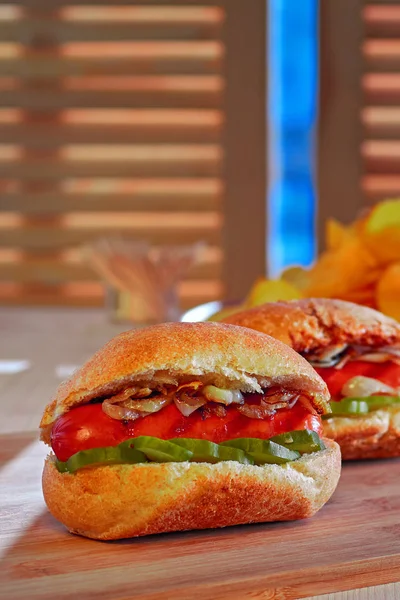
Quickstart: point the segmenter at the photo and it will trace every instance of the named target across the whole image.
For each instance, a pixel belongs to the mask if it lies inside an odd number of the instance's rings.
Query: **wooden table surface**
[[[148,600],[163,599],[191,600],[255,598],[287,600],[307,597],[316,600],[375,600],[400,598],[400,542],[400,460],[346,464],[334,498],[312,519],[295,523],[255,525],[215,531],[180,533],[112,543],[101,543],[69,535],[47,512],[42,498],[40,481],[43,459],[48,450],[37,439],[36,431],[43,407],[66,372],[74,366],[80,364],[108,339],[126,327],[107,324],[101,311],[25,309],[0,309],[0,599],[84,598],[123,599],[138,597]],[[26,370],[5,373],[19,367]]]

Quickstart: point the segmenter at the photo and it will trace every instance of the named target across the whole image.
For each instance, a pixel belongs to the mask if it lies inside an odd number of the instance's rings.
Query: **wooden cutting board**
[[[298,522],[254,525],[229,528],[222,530],[168,534],[117,542],[96,542],[71,535],[47,513],[41,496],[40,475],[45,448],[29,435],[2,435],[0,442],[0,599],[59,600],[74,597],[87,600],[125,600],[132,598],[175,600],[264,599],[290,600],[319,594],[392,582],[400,580],[400,460],[351,463],[345,465],[339,486],[333,498],[314,518]]]

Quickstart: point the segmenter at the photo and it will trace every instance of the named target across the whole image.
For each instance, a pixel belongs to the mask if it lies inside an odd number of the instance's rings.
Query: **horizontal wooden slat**
[[[104,306],[105,300],[105,289],[100,283],[92,282],[73,282],[61,285],[50,285],[38,284],[31,286],[10,282],[0,282],[0,305],[33,305]],[[178,286],[181,309],[186,309],[199,304],[220,298],[222,294],[222,287],[219,281],[210,280],[201,282],[183,281]]]
[[[63,77],[61,85],[63,90],[74,90],[78,91],[88,90],[92,90],[142,92],[154,92],[154,93],[166,91],[177,92],[196,92],[205,93],[220,92],[223,90],[224,84],[222,77],[215,75],[184,75],[138,76],[134,75],[124,76],[110,76],[106,77],[92,76],[88,75],[83,77]]]
[[[366,97],[366,102],[369,103],[395,104],[396,105],[400,104],[400,75],[392,73],[385,74],[383,73],[369,73],[362,77],[362,84]]]
[[[6,123],[9,124],[14,123],[18,123],[21,119],[21,111],[18,109],[0,109],[0,124]]]
[[[0,178],[11,179],[52,181],[70,177],[159,177],[178,176],[189,177],[214,176],[219,174],[221,166],[222,150],[218,145],[156,145],[116,146],[90,146],[78,145],[63,147],[63,156],[58,159],[14,159],[15,148],[11,146],[8,158],[0,160]],[[4,146],[4,154],[8,147]]]
[[[167,22],[163,21],[138,24],[130,21],[105,23],[100,21],[74,22],[63,21],[55,18],[43,19],[38,20],[30,19],[0,23],[0,37],[1,41],[28,44],[32,43],[36,40],[44,38],[57,44],[73,41],[105,41],[138,40],[172,40],[215,39],[219,34],[221,25],[217,19],[198,23],[194,22],[180,23]]]
[[[395,5],[383,4],[375,3],[363,7],[363,17],[366,28],[366,35],[379,37],[388,36],[400,36],[400,7]]]
[[[100,279],[95,271],[89,266],[82,264],[69,263],[59,260],[36,260],[32,258],[21,261],[0,262],[0,281],[32,282],[55,283],[64,282],[69,280],[74,281],[88,281]],[[202,263],[194,266],[190,271],[186,277],[192,280],[203,279],[218,279],[221,274],[221,265],[215,262],[213,263]]]
[[[69,3],[58,10],[57,14],[61,19],[76,22],[83,22],[92,21],[109,23],[127,21],[138,23],[204,23],[219,22],[224,19],[224,10],[217,6],[206,6],[200,1],[194,6],[187,2],[185,6],[180,6],[175,3],[152,6],[150,2],[133,1],[127,7],[119,2],[108,3],[107,7],[100,5],[92,6],[86,2],[76,5]],[[10,19],[10,9],[0,12],[0,18],[5,13],[4,19]]]
[[[361,151],[367,171],[376,172],[396,173],[400,171],[400,141],[367,140],[362,145]]]
[[[206,90],[176,90],[172,89],[142,90],[138,89],[134,90],[103,89],[83,90],[54,89],[30,85],[14,89],[8,89],[0,91],[0,107],[45,110],[72,108],[164,108],[219,108],[222,103],[222,91]]]
[[[75,252],[89,241],[104,236],[123,235],[157,244],[185,244],[203,240],[216,250],[220,243],[221,221],[222,181],[216,178],[221,170],[222,150],[219,144],[223,122],[222,101],[224,83],[222,76],[224,45],[219,40],[224,14],[214,1],[187,0],[174,2],[146,0],[143,6],[120,0],[115,7],[102,0],[79,2],[54,0],[21,0],[12,12],[0,12],[0,111],[13,109],[14,121],[0,121],[0,241],[0,303],[91,305],[103,303],[103,286],[93,281],[95,274],[87,265],[65,258],[65,252]],[[221,252],[218,257],[195,266],[180,287],[180,296],[186,307],[218,297],[222,294],[220,281]],[[213,119],[151,121],[150,112],[155,109],[166,112],[214,113]],[[146,109],[149,118],[123,121],[123,110]],[[93,118],[94,112],[112,112],[112,108],[121,110],[118,122]],[[92,109],[89,120],[85,121],[84,109]],[[17,255],[6,256],[9,248],[15,248]],[[29,110],[29,120],[22,114],[23,109]],[[52,112],[46,123],[46,111]]]
[[[176,228],[172,227],[168,228],[154,225],[146,228],[120,227],[116,229],[83,227],[75,229],[43,227],[18,227],[0,230],[0,247],[7,247],[17,246],[27,250],[57,250],[84,244],[91,240],[111,236],[116,234],[128,236],[132,239],[144,239],[154,245],[171,244],[189,244],[201,240],[213,245],[220,244],[220,232],[218,228],[202,227],[193,222],[191,226]]]
[[[224,20],[224,10],[217,6],[206,6],[200,1],[194,6],[187,2],[185,6],[180,6],[175,3],[164,5],[151,6],[151,2],[138,2],[134,1],[128,6],[124,6],[120,2],[110,3],[106,6],[97,5],[92,7],[86,3],[79,5],[68,4],[57,11],[57,16],[64,20],[75,22],[86,22],[90,21],[111,23],[118,22],[128,22],[139,24],[161,23],[166,24],[196,24],[219,23]],[[6,10],[4,18],[10,20],[10,10]]]
[[[125,125],[118,125],[108,124],[104,125],[90,124],[86,125],[61,123],[51,124],[29,123],[0,123],[0,139],[2,143],[22,144],[26,148],[50,148],[73,143],[103,144],[108,143],[112,144],[155,143],[183,143],[187,142],[203,143],[218,142],[221,138],[222,125],[200,125],[196,124],[176,125],[149,125],[145,124]]]
[[[373,137],[383,139],[396,139],[400,137],[400,107],[384,107],[375,106],[364,108],[361,113],[363,123],[368,137]]]
[[[89,211],[93,212],[114,211],[129,211],[134,212],[149,211],[153,212],[162,211],[174,212],[183,211],[196,212],[214,210],[220,207],[222,200],[222,191],[218,189],[206,191],[172,191],[145,193],[139,191],[135,193],[116,193],[111,192],[79,194],[70,194],[51,192],[16,194],[0,193],[0,211],[5,212],[10,211],[31,214],[50,214],[59,215],[71,211]]]
[[[365,194],[371,201],[375,201],[390,197],[400,197],[400,175],[388,175],[384,174],[382,175],[367,175],[362,178],[362,188]]]
[[[362,50],[367,64],[367,68],[379,71],[398,71],[400,64],[400,40],[396,39],[371,39],[365,41],[362,46]]]
[[[94,124],[98,126],[105,125],[143,126],[155,126],[159,127],[168,126],[174,126],[178,127],[185,126],[191,127],[196,125],[206,127],[220,125],[224,122],[224,116],[222,112],[217,110],[203,109],[126,109],[70,109],[63,111],[61,119],[63,123],[83,125],[90,125]],[[14,116],[20,114],[17,110],[4,109],[0,111],[0,122],[7,122],[12,117],[13,121],[19,121]],[[208,77],[199,76],[181,78],[189,81],[192,86],[194,81],[214,79],[214,76]]]
[[[90,229],[105,228],[116,229],[120,228],[138,230],[156,226],[163,229],[193,227],[193,222],[201,228],[214,228],[219,226],[220,220],[220,216],[218,212],[208,211],[210,212],[187,213],[183,211],[171,214],[168,212],[138,212],[133,215],[131,211],[123,213],[109,210],[105,213],[93,213],[92,211],[82,212],[64,212],[57,222],[61,227],[70,228],[85,228]],[[25,225],[26,218],[18,212],[9,212],[4,214],[0,222],[0,232],[7,229]],[[33,219],[34,223],[38,220]],[[27,228],[31,227],[28,223]]]

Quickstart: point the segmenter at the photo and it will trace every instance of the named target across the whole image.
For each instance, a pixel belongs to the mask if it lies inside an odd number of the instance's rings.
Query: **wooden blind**
[[[364,175],[362,181],[363,190],[369,200],[375,201],[392,196],[400,196],[400,3],[388,3],[366,2],[363,11],[363,19],[365,30],[365,37],[362,49],[365,62],[365,71],[362,81],[364,96],[364,105],[362,111],[362,121],[364,128],[364,139],[362,143],[362,154],[364,165]]]
[[[327,218],[332,216],[349,223],[364,209],[383,199],[400,196],[400,0],[327,0],[321,3],[321,31],[319,149],[319,161],[318,176],[320,207],[320,240],[324,240],[324,227]]]
[[[222,36],[225,12],[218,2],[204,1],[169,2],[148,0],[141,2],[115,1],[20,0],[18,4],[0,3],[0,303],[78,304],[101,304],[103,289],[90,267],[82,261],[81,246],[89,240],[118,233],[137,239],[146,239],[156,245],[190,243],[202,239],[208,244],[202,262],[194,267],[179,289],[183,307],[220,297],[223,254],[221,246],[222,200],[224,190],[222,133],[224,125],[224,42]]]

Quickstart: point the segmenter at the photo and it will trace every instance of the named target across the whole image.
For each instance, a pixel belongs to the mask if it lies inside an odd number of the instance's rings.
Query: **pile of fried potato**
[[[400,200],[388,200],[378,204],[365,216],[346,227],[333,219],[327,222],[326,233],[326,249],[311,268],[292,267],[284,271],[278,280],[258,279],[242,305],[229,309],[230,313],[250,307],[273,301],[296,299],[304,297],[322,297],[343,299],[375,308],[400,321]],[[218,320],[226,315],[226,311],[222,311],[218,315],[214,315],[213,320]]]

